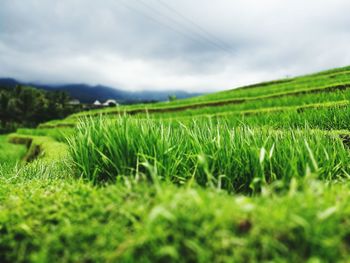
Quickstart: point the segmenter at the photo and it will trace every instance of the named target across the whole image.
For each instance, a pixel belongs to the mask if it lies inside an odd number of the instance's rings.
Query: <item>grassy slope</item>
[[[127,187],[120,185],[111,185],[101,188],[69,178],[52,177],[63,172],[56,167],[53,171],[37,166],[0,178],[0,198],[1,202],[0,221],[2,235],[0,239],[0,257],[3,262],[25,261],[44,262],[169,262],[303,262],[332,262],[347,261],[349,254],[350,244],[349,240],[350,186],[346,183],[327,187],[318,181],[308,180],[302,183],[290,185],[288,193],[282,196],[267,188],[262,196],[252,197],[232,196],[209,189],[179,188],[169,185],[160,185],[158,189],[141,183]]]
[[[188,99],[175,101],[170,103],[161,103],[142,105],[136,105],[120,107],[116,109],[110,108],[102,110],[98,110],[87,113],[80,113],[71,116],[79,116],[94,113],[121,111],[129,111],[141,109],[157,109],[173,108],[197,104],[207,104],[213,102],[232,100],[253,99],[259,98],[260,99],[265,99],[272,96],[281,95],[303,91],[309,91],[323,89],[329,87],[342,86],[350,84],[350,67],[346,67],[344,68],[338,69],[292,79],[267,83],[258,84],[252,87],[245,87],[228,91],[220,92]]]
[[[350,89],[345,91],[330,92],[326,92],[318,94],[310,94],[288,97],[284,97],[277,99],[276,98],[270,99],[266,99],[258,101],[250,101],[245,103],[224,105],[225,106],[208,107],[196,109],[190,109],[183,111],[176,112],[176,118],[187,116],[209,115],[213,115],[229,113],[247,111],[257,110],[281,107],[295,107],[316,104],[338,103],[340,102],[349,101],[350,97]],[[155,113],[151,116],[156,116],[160,118],[164,118],[174,116],[174,113]]]
[[[58,159],[66,158],[67,154],[67,146],[65,143],[61,143],[50,137],[39,136],[29,135],[31,136],[17,134],[13,134],[9,136],[9,141],[14,144],[27,145],[28,148],[26,156],[24,158],[25,161],[30,162],[39,159],[46,162],[50,162],[54,161]]]
[[[25,154],[26,150],[25,146],[21,145],[16,145],[9,143],[9,138],[6,136],[0,136],[0,165],[3,164],[13,165],[21,159]]]
[[[63,141],[64,134],[72,134],[72,129],[59,128],[55,125],[76,124],[74,117],[51,124],[54,129],[20,130],[21,135],[14,135],[17,140],[33,137],[34,144],[41,147],[41,159],[23,167],[14,168],[4,167],[0,169],[0,258],[2,262],[25,261],[44,262],[63,261],[182,262],[303,262],[325,262],[346,261],[350,256],[349,207],[349,146],[350,114],[348,106],[330,105],[335,101],[349,101],[348,91],[327,90],[327,93],[301,94],[297,96],[285,96],[228,106],[228,108],[212,107],[206,111],[202,109],[155,116],[161,120],[144,120],[144,115],[113,120],[85,120],[72,138],[70,151],[77,166],[73,167],[68,155],[69,147],[55,140]],[[223,92],[187,100],[147,106],[160,108],[267,95],[350,83],[349,67],[297,78],[263,84],[234,91]],[[102,182],[100,176],[118,180],[104,186],[91,184]],[[217,188],[237,192],[252,193],[248,196],[232,195]],[[141,109],[145,106],[129,106],[121,109],[128,110]],[[322,109],[305,106],[311,103],[320,103]],[[242,110],[254,110],[257,114],[242,115]],[[279,107],[288,105],[289,98],[294,106],[275,111]],[[222,174],[231,175],[230,182],[220,179]],[[174,123],[172,119],[181,120],[182,124]],[[208,123],[208,112],[213,116]],[[222,115],[217,121],[215,116]],[[194,182],[205,187],[200,188]]]
[[[301,107],[316,104],[324,105],[328,108],[331,102],[335,105],[340,103],[349,102],[350,94],[350,67],[342,68],[297,78],[258,84],[250,87],[246,87],[207,95],[168,103],[161,103],[142,105],[123,106],[115,108],[111,108],[80,113],[73,115],[62,121],[54,121],[41,125],[42,128],[71,127],[77,123],[78,118],[102,113],[107,114],[123,114],[126,112],[134,114],[139,114],[141,118],[145,116],[145,110],[149,113],[152,118],[173,118],[188,117],[208,115],[225,115],[245,111],[249,114],[253,114],[255,110],[261,111],[262,109],[266,111],[280,107],[287,107],[286,109],[293,111]],[[319,92],[314,93],[315,89]]]

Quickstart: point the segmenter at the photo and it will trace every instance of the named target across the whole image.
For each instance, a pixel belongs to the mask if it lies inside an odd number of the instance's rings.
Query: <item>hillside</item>
[[[317,109],[347,106],[350,98],[350,67],[345,67],[305,76],[256,84],[231,90],[165,103],[142,104],[84,112],[75,114],[60,122],[62,125],[72,123],[80,117],[87,116],[97,116],[101,114],[110,115],[123,115],[126,113],[130,115],[136,115],[151,114],[151,118],[161,118],[172,119],[212,116],[231,117],[235,115],[252,115],[262,112],[267,112],[271,111],[274,113],[284,111],[292,112],[295,111],[301,111],[305,108],[317,108]],[[50,123],[42,125],[42,127],[50,126]]]
[[[174,95],[180,99],[187,98],[200,95],[197,93],[191,93],[183,91],[178,90],[168,91],[137,91],[133,92],[100,85],[93,86],[84,84],[75,84],[55,85],[32,83],[21,82],[14,79],[8,78],[0,78],[0,86],[5,86],[14,87],[19,84],[27,86],[31,86],[46,90],[53,91],[64,91],[68,93],[72,98],[77,99],[83,103],[92,103],[97,100],[101,101],[105,101],[109,99],[114,99],[121,103],[153,102],[160,101],[164,101],[168,100],[168,95]]]
[[[291,98],[310,93],[326,93],[329,91],[343,90],[348,88],[350,77],[350,67],[341,68],[304,76],[268,82],[238,88],[226,91],[175,101],[171,103],[158,103],[150,105],[137,105],[123,108],[121,109],[129,111],[143,109],[147,108],[149,110],[157,109],[162,112],[166,109],[179,110],[179,111],[197,108],[203,108],[212,106],[221,106],[241,104],[252,102],[257,102],[269,99]],[[106,111],[113,111],[113,108]],[[219,110],[217,107],[214,109]]]
[[[262,83],[236,89],[165,103],[131,105],[74,114],[65,119],[41,124],[38,129],[18,129],[15,134],[0,137],[0,196],[2,200],[0,214],[0,259],[5,262],[53,262],[57,261],[116,262],[347,262],[350,256],[350,88],[350,66],[305,76]]]

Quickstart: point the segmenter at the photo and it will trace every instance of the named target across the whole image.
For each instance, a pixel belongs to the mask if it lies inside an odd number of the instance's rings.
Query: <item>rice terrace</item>
[[[311,262],[350,262],[350,66],[342,66],[307,74],[301,74],[257,82],[251,81],[237,88],[188,93],[178,91],[142,93],[137,91],[113,93],[105,87],[46,85],[25,79],[0,79],[0,262]],[[139,1],[124,2],[124,12],[154,8],[151,2]],[[178,16],[190,25],[200,33],[199,26],[184,13],[177,10]],[[171,1],[159,1],[170,13]],[[10,14],[12,5],[9,0],[6,8]],[[100,31],[108,24],[101,23]],[[0,74],[8,74],[0,68]],[[154,13],[157,20],[164,21]],[[91,23],[84,26],[93,28]]]
[[[342,68],[280,82],[273,82],[165,104],[138,105],[83,112],[62,120],[42,124],[36,129],[18,129],[16,133],[2,137],[1,168],[1,257],[9,261],[30,259],[47,261],[66,260],[98,261],[101,256],[106,260],[137,261],[202,261],[259,261],[289,258],[296,262],[312,257],[333,260],[349,257],[349,208],[350,194],[348,180],[350,172],[349,131],[350,68]],[[243,101],[238,103],[210,106],[214,102],[221,102],[223,97]],[[170,108],[202,105],[198,108],[169,112]],[[33,161],[15,166],[12,164],[24,157]],[[342,85],[343,89],[330,89]],[[128,114],[140,110],[138,114]]]

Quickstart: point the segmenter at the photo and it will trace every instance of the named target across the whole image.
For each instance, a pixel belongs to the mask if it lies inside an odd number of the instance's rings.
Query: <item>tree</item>
[[[9,118],[8,113],[8,105],[10,97],[9,96],[5,91],[1,91],[0,94],[0,118],[1,122],[0,124],[3,126],[5,126],[8,121]]]
[[[60,119],[78,111],[82,107],[73,107],[68,103],[70,98],[66,92],[58,91],[54,92],[41,90],[30,87],[25,87],[18,84],[15,88],[1,87],[0,85],[0,132],[7,132],[14,131],[10,128],[21,127],[34,127],[40,123],[55,119]]]
[[[19,99],[18,99],[14,97],[10,98],[8,103],[7,110],[8,117],[10,120],[11,121],[16,122],[20,122],[22,121],[22,117],[21,115],[22,113],[20,109],[20,103]]]
[[[177,100],[177,99],[176,95],[169,95],[168,98],[170,102]]]

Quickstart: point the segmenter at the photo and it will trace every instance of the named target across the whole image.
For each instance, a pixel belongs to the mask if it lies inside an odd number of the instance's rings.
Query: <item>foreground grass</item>
[[[223,99],[248,97],[256,102],[183,112],[179,114],[153,115],[153,120],[146,116],[84,119],[75,130],[69,128],[76,125],[77,119],[71,118],[42,125],[40,129],[21,129],[9,137],[0,137],[0,162],[9,162],[0,166],[0,262],[347,262],[350,257],[350,133],[349,90],[316,94],[285,98],[288,93],[350,83],[349,67],[308,76],[271,82],[167,104],[148,105],[151,109],[217,101]],[[271,94],[280,96],[270,100],[255,100]],[[25,165],[14,165],[21,159],[30,162]],[[122,108],[134,110],[143,105]],[[22,145],[9,145],[7,139]],[[290,98],[294,106],[287,106]],[[64,142],[69,135],[68,147]],[[26,156],[24,144],[28,147]]]
[[[277,180],[288,182],[293,178],[303,177],[310,172],[316,173],[320,179],[332,180],[348,176],[350,172],[350,154],[339,135],[317,131],[303,130],[294,130],[274,131],[263,129],[251,129],[247,127],[230,127],[227,122],[193,122],[186,125],[181,123],[165,124],[157,121],[126,118],[121,118],[113,120],[103,118],[86,120],[78,126],[76,134],[69,142],[71,155],[80,174],[86,179],[95,183],[114,181],[124,176],[144,175],[152,180],[156,177],[162,180],[179,184],[194,182],[204,186],[214,185],[232,192],[244,192],[259,191],[261,185],[268,184]]]
[[[0,262],[305,262],[346,262],[350,254],[350,204],[350,186],[347,180],[349,168],[349,152],[338,134],[318,131],[269,131],[265,129],[233,128],[223,123],[206,122],[187,124],[175,124],[126,118],[114,119],[92,119],[82,123],[70,141],[78,144],[72,148],[84,162],[81,166],[73,166],[66,154],[67,148],[51,138],[25,135],[13,135],[16,140],[31,138],[35,145],[40,145],[46,154],[40,155],[40,159],[22,167],[12,168],[0,168]],[[256,190],[252,196],[232,195],[222,189],[241,191],[238,181],[249,191]],[[119,175],[112,183],[101,185],[100,174]],[[189,175],[192,160],[197,166],[199,173],[184,180],[180,175]],[[73,175],[83,175],[82,168],[91,169],[93,177],[80,179]],[[233,183],[217,180],[226,170]],[[125,159],[113,159],[112,151]],[[116,163],[113,167],[109,161],[110,157]],[[127,163],[136,157],[136,163]],[[121,173],[114,168],[126,169]],[[21,133],[34,134],[28,130]],[[245,175],[250,175],[246,182]]]
[[[233,196],[211,189],[188,188],[165,184],[148,184],[144,182],[121,184],[113,184],[103,187],[99,187],[63,175],[70,171],[65,165],[57,164],[48,166],[38,162],[14,171],[0,171],[0,198],[1,202],[0,217],[0,258],[2,262],[160,262],[302,262],[327,262],[346,261],[350,255],[350,187],[348,183],[328,185],[308,177],[302,182],[293,181],[288,187],[288,192],[284,195],[275,194],[274,186],[265,188],[262,195],[254,197]]]

